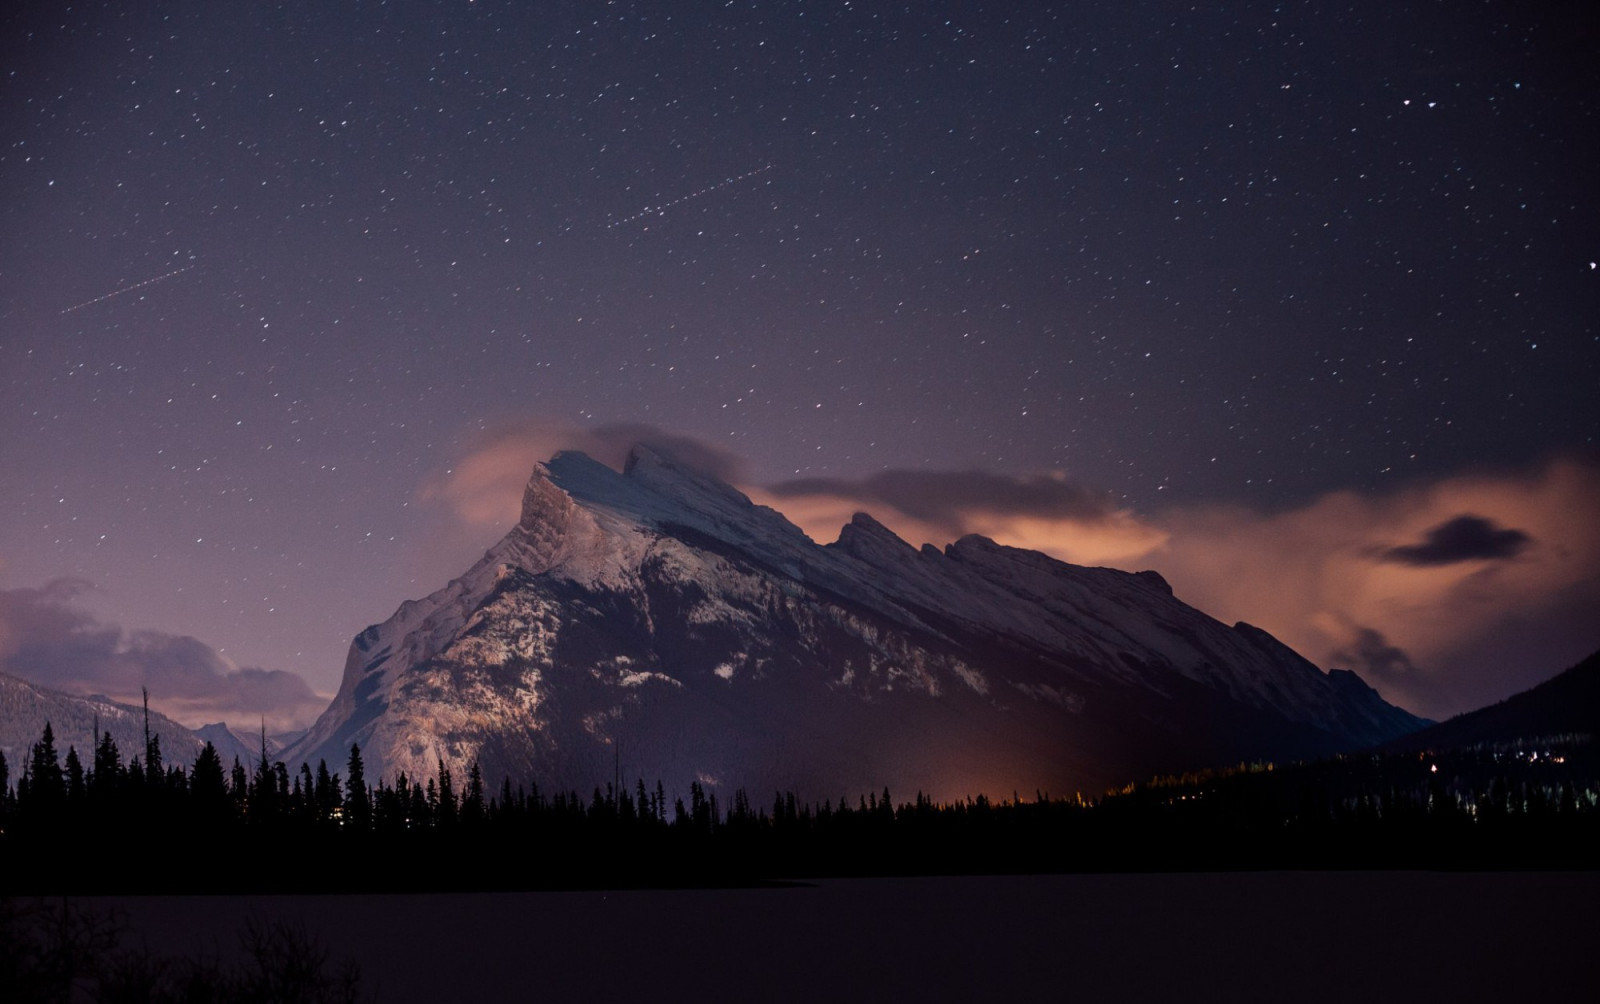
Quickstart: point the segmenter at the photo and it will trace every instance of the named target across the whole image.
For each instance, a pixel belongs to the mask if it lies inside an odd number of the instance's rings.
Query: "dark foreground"
[[[1600,980],[1593,926],[1600,872],[1448,873],[1390,871],[1060,875],[827,880],[783,889],[198,897],[84,897],[73,904],[122,914],[130,940],[162,955],[236,952],[236,934],[252,920],[302,922],[336,957],[348,956],[360,966],[362,988],[385,1002],[468,1000],[850,1000],[1483,1001],[1582,999]]]

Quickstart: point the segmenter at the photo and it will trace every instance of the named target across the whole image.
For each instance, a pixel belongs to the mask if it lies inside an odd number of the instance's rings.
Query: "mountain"
[[[1596,652],[1575,665],[1541,684],[1489,706],[1463,714],[1386,744],[1385,748],[1392,751],[1435,750],[1459,748],[1482,743],[1507,742],[1566,734],[1600,735],[1600,652]]]
[[[67,749],[74,746],[87,764],[98,741],[93,736],[96,720],[102,733],[109,731],[125,761],[136,755],[144,757],[144,709],[115,701],[101,695],[81,697],[41,686],[0,672],[0,749],[11,764],[20,764],[32,745],[40,739],[45,722],[50,722],[58,751],[64,757]],[[260,760],[260,735],[233,729],[221,722],[192,730],[153,710],[149,716],[151,734],[159,738],[165,763],[191,765],[207,740],[213,743],[226,766],[236,757],[249,766]],[[304,735],[303,730],[267,735],[267,754],[275,757]]]
[[[970,535],[945,548],[913,548],[866,514],[857,514],[835,543],[820,547],[786,519],[713,478],[641,445],[620,474],[580,453],[562,452],[532,472],[518,524],[461,577],[354,638],[337,698],[286,758],[342,764],[353,741],[361,744],[369,776],[433,776],[440,761],[460,779],[475,759],[492,786],[504,777],[582,791],[620,775],[763,792],[781,788],[815,798],[890,788],[948,798],[977,793],[1089,792],[1156,772],[1255,758],[1313,755],[1378,744],[1426,724],[1383,700],[1350,672],[1324,673],[1262,630],[1241,623],[1230,628],[1177,600],[1159,574],[1081,567]]]
[[[125,762],[136,755],[144,759],[144,709],[97,696],[81,697],[46,688],[7,674],[0,674],[0,748],[15,771],[19,771],[32,745],[39,741],[46,721],[50,723],[56,748],[63,759],[69,747],[75,747],[84,763],[90,764],[97,741],[94,734],[97,719],[100,732],[110,732]],[[159,739],[164,763],[191,765],[205,742],[189,729],[154,711],[149,714],[150,732]]]
[[[260,760],[263,741],[260,731],[253,733],[228,726],[225,722],[217,722],[194,730],[194,734],[203,742],[208,741],[216,748],[224,764],[231,764],[236,757],[244,764],[251,765]],[[267,734],[264,741],[268,758],[276,758],[290,745],[304,735],[304,729],[285,733]],[[334,766],[329,769],[339,769]]]

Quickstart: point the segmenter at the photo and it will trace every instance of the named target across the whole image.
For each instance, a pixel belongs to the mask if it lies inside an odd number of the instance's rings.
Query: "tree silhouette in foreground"
[[[252,771],[236,760],[228,773],[209,744],[190,768],[160,764],[159,736],[126,765],[109,733],[101,737],[88,768],[69,747],[64,769],[48,723],[13,785],[0,759],[0,858],[33,866],[0,870],[0,891],[333,891],[739,883],[798,876],[1123,870],[1358,867],[1457,868],[1592,867],[1600,863],[1600,761],[1588,736],[1561,736],[1437,752],[1366,754],[1293,765],[1251,764],[1152,780],[1090,799],[974,797],[939,803],[920,792],[898,804],[887,789],[812,804],[780,790],[767,803],[739,789],[722,795],[696,779],[671,806],[663,782],[597,785],[588,797],[503,780],[492,797],[475,762],[460,787],[442,760],[434,777],[368,784],[359,746],[352,746],[343,779],[324,762],[291,771],[263,753]]]
[[[124,945],[125,929],[115,916],[66,902],[29,901],[0,897],[0,1000],[22,1002],[150,1002],[154,1004],[213,1001],[246,1004],[347,1004],[372,999],[362,993],[360,968],[350,959],[334,959],[326,946],[300,924],[249,919],[238,937],[238,956],[228,961],[202,954],[185,957],[166,956]]]

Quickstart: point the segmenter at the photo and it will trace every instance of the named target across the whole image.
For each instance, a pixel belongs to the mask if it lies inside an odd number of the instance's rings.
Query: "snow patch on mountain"
[[[359,741],[378,772],[430,773],[440,761],[455,771],[482,759],[487,774],[581,782],[620,741],[655,772],[753,779],[760,770],[810,777],[878,772],[912,779],[1019,777],[1034,769],[1053,780],[1164,761],[1162,756],[1249,748],[1252,729],[1265,749],[1350,747],[1402,734],[1419,720],[1329,676],[1257,628],[1224,625],[1179,601],[1159,574],[1081,567],[970,535],[944,548],[913,548],[867,514],[857,514],[832,545],[820,546],[787,520],[723,483],[641,445],[620,473],[580,453],[560,452],[529,477],[518,524],[463,575],[356,636],[339,693],[328,710],[287,757],[340,757]]]

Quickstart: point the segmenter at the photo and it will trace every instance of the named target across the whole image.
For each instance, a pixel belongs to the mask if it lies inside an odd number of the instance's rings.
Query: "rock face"
[[[1178,601],[1159,574],[1080,567],[971,535],[945,548],[913,548],[866,514],[857,514],[834,544],[819,546],[772,509],[755,506],[734,488],[639,446],[621,474],[578,453],[561,453],[532,473],[517,526],[464,575],[354,639],[338,697],[285,759],[341,765],[358,741],[370,776],[432,776],[441,760],[459,778],[475,759],[492,786],[503,777],[586,792],[620,774],[684,790],[690,782],[831,799],[889,786],[898,796],[1084,792],[1168,771],[1253,758],[1310,755],[1370,745],[1416,730],[1424,722],[1386,703],[1351,674],[1328,675],[1258,628],[1225,625]]]

